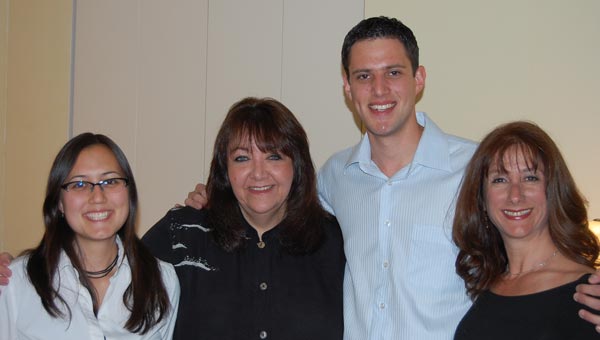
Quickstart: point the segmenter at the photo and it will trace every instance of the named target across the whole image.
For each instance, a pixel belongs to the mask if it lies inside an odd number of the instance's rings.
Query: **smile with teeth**
[[[270,185],[267,185],[269,186],[265,186],[255,187],[257,186],[250,187],[250,190],[257,191],[266,191],[272,188],[274,186]]]
[[[384,111],[389,109],[395,106],[395,103],[388,103],[390,104],[385,104],[377,105],[375,104],[369,105],[369,108],[373,110],[380,111]]]
[[[511,217],[521,217],[526,215],[530,213],[532,209],[524,209],[526,210],[515,211],[507,210],[503,210],[503,213]]]
[[[108,217],[109,213],[108,211],[104,211],[102,212],[91,212],[86,214],[85,216],[91,220],[92,220],[96,221],[105,219]]]

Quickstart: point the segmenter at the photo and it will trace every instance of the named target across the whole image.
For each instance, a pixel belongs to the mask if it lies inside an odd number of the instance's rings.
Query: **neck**
[[[91,242],[83,240],[76,240],[76,247],[83,269],[89,272],[93,272],[106,269],[114,260],[118,253],[118,249],[115,236],[114,238],[99,242]]]
[[[551,240],[535,244],[525,244],[519,247],[512,247],[506,246],[508,261],[506,273],[506,278],[515,278],[523,275],[541,270],[549,266],[559,253],[559,252]]]
[[[371,148],[371,159],[387,177],[391,177],[412,161],[416,152],[419,142],[423,132],[423,127],[417,124],[414,128],[403,131],[391,136],[377,136],[367,132]]]
[[[263,215],[255,216],[250,216],[244,212],[242,208],[242,213],[244,217],[250,226],[257,231],[260,240],[263,234],[268,231],[272,229],[276,226],[283,220],[283,216],[273,216],[269,215],[261,216]]]

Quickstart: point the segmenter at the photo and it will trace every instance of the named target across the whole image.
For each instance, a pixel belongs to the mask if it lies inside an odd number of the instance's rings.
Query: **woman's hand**
[[[203,208],[207,203],[206,188],[204,184],[200,183],[195,186],[194,191],[188,193],[188,197],[185,200],[185,205],[192,207],[199,210]]]

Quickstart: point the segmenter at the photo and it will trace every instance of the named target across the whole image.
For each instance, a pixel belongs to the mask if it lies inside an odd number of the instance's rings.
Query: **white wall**
[[[581,190],[588,199],[590,218],[600,218],[600,159],[597,155],[600,148],[600,106],[597,101],[600,90],[600,21],[600,2],[593,0],[564,1],[560,0],[507,0],[494,2],[470,0],[449,1],[385,0],[368,0],[365,9],[366,17],[384,15],[397,17],[413,29],[421,49],[421,63],[427,68],[427,82],[424,95],[417,108],[427,112],[446,131],[477,140],[499,123],[520,119],[534,120],[551,135],[559,146]]]
[[[296,114],[308,133],[315,162],[319,167],[333,152],[359,140],[360,134],[344,101],[339,56],[342,40],[347,30],[363,17],[363,0],[300,1],[260,0],[250,2],[229,0],[208,1],[178,0],[167,1],[153,0],[78,0],[76,6],[73,123],[73,134],[90,130],[107,134],[121,145],[133,166],[140,193],[141,211],[140,234],[148,228],[177,202],[182,202],[195,183],[206,180],[214,139],[224,116],[234,102],[246,96],[269,96],[280,100]]]
[[[581,188],[590,201],[590,217],[600,217],[600,178],[595,170],[600,164],[595,154],[600,146],[596,131],[600,121],[600,106],[593,102],[600,89],[599,1],[579,0],[567,3],[557,0],[508,0],[496,3],[462,0],[452,2],[404,0],[359,0],[254,1],[252,7],[241,1],[177,0],[53,0],[0,0],[0,231],[0,250],[18,251],[34,245],[41,235],[41,200],[51,160],[68,136],[72,4],[76,6],[73,133],[92,130],[109,134],[124,148],[140,181],[142,232],[176,202],[180,202],[196,181],[204,181],[215,133],[230,103],[246,95],[268,95],[282,100],[296,113],[309,134],[314,160],[318,166],[334,151],[354,143],[360,137],[343,100],[339,51],[344,34],[363,17],[363,5],[366,16],[383,14],[398,17],[414,29],[420,44],[422,60],[428,71],[426,92],[418,108],[427,112],[447,131],[478,140],[497,123],[524,118],[535,120],[553,136],[562,149]]]

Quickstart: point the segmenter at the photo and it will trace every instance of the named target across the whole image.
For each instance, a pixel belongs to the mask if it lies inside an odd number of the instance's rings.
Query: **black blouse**
[[[589,276],[588,274],[573,282],[541,292],[518,296],[503,296],[497,295],[488,290],[480,295],[458,325],[454,340],[474,340],[478,339],[495,340],[509,339],[514,340],[524,339],[556,340],[575,339],[579,340],[600,338],[593,325],[582,319],[578,315],[578,309],[589,309],[589,308],[572,300],[577,284],[586,283]]]
[[[289,339],[342,339],[343,331],[342,291],[345,261],[341,233],[337,222],[327,222],[325,229],[326,240],[316,252],[306,255],[290,255],[281,248],[278,237],[280,227],[276,227],[264,233],[260,243],[256,231],[246,223],[247,246],[233,252],[226,252],[213,241],[205,221],[205,212],[186,207],[179,209],[173,209],[144,235],[143,240],[155,256],[174,265],[181,285],[181,294],[174,339]]]

